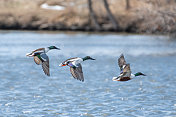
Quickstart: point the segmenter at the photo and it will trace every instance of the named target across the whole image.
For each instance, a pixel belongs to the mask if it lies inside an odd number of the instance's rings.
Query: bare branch
[[[88,4],[89,12],[90,12],[90,16],[96,28],[96,30],[100,31],[101,29],[100,25],[99,25],[95,14],[92,7],[92,0],[87,0]]]
[[[118,25],[114,17],[109,8],[109,6],[107,0],[103,0],[105,8],[106,8],[107,13],[110,20],[113,25],[114,30],[117,30],[119,26]]]

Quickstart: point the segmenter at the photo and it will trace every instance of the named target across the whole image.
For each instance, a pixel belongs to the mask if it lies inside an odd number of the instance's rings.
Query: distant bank
[[[109,17],[108,13],[102,1],[92,1],[92,8],[99,26],[99,29],[97,30],[96,25],[92,19],[87,0],[68,1],[58,0],[33,0],[29,1],[23,0],[12,0],[14,1],[6,0],[0,0],[0,7],[1,8],[0,15],[0,29],[4,29],[27,30],[55,30],[84,31],[103,31],[124,32],[137,33],[160,34],[174,34],[176,31],[176,2],[173,0],[168,1],[164,0],[160,0],[159,2],[155,0],[149,0],[151,1],[145,0],[142,1],[138,0],[134,0],[130,2],[130,6],[127,10],[125,6],[126,5],[125,0],[108,0],[109,7],[110,11],[118,24],[117,29],[114,29],[114,25]]]

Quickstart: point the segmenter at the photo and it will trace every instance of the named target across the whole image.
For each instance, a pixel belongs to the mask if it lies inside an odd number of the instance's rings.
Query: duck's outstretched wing
[[[76,65],[79,67],[70,67],[70,71],[72,75],[74,78],[83,82],[84,80],[83,71],[82,73],[82,68],[81,64]]]
[[[121,71],[123,70],[123,66],[126,65],[126,62],[123,54],[122,53],[118,60],[118,64],[120,68],[120,72]]]
[[[38,49],[37,49],[31,52],[32,53],[27,53],[26,56],[33,57],[32,54],[36,52],[39,53],[43,53],[44,52],[44,48],[40,48]]]
[[[39,48],[35,50],[30,53],[40,52],[43,52],[44,48]]]
[[[60,66],[64,66],[68,65],[69,67],[73,67],[73,66],[72,62],[79,57],[74,57],[76,58],[71,58],[66,60],[59,65]]]
[[[44,53],[41,53],[40,55],[42,59],[42,66],[44,73],[48,76],[50,76],[49,64],[49,60],[48,56]]]
[[[126,64],[121,74],[120,73],[120,77],[130,77],[131,75],[130,64]]]

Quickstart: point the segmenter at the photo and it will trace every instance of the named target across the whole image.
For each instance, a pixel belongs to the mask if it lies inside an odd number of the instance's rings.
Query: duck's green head
[[[83,58],[82,57],[83,61],[88,60],[96,60],[92,58],[93,57],[87,56]]]
[[[48,46],[49,50],[54,49],[58,49],[59,50],[61,49],[54,46],[50,46],[49,48]]]
[[[137,74],[133,74],[136,76],[140,76],[141,75],[146,76],[146,75],[140,72],[135,73]]]

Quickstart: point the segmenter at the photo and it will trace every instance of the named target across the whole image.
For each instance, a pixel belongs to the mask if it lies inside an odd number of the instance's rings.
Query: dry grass
[[[89,12],[87,6],[87,0],[0,0],[0,28],[7,28],[12,29],[10,28],[29,29],[50,29],[52,30],[57,29],[78,29],[84,30],[94,28],[94,26],[90,23]],[[111,10],[114,16],[119,24],[121,29],[125,31],[136,32],[156,33],[157,32],[162,33],[173,32],[176,28],[175,23],[176,25],[176,4],[175,0],[130,0],[131,6],[130,10],[126,10],[126,5],[125,0],[108,0]],[[102,0],[93,0],[93,8],[98,18],[98,21],[102,27],[102,28],[106,28],[106,25],[110,25],[112,29],[111,23],[109,20]],[[66,9],[62,11],[58,11],[41,9],[40,5],[45,2],[51,5],[61,5],[66,7]]]

